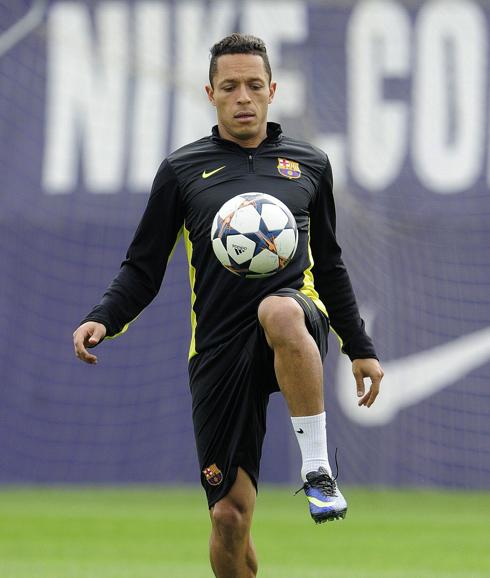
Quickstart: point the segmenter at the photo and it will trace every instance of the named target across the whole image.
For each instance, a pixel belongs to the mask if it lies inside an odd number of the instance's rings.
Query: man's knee
[[[258,310],[258,319],[265,331],[268,342],[270,347],[283,341],[288,341],[305,329],[304,316],[302,308],[293,298],[277,296],[272,295],[264,299],[260,304]]]
[[[243,507],[231,500],[225,498],[214,505],[211,514],[212,522],[215,529],[224,540],[239,540],[248,537],[250,530],[252,513]]]

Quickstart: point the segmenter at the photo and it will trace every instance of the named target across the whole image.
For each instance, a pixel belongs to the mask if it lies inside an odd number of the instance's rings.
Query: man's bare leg
[[[321,414],[324,410],[323,379],[323,365],[317,345],[306,327],[304,314],[300,305],[292,297],[269,296],[261,302],[258,312],[259,321],[264,329],[267,341],[274,352],[274,366],[278,383],[288,405],[290,416],[307,416]]]
[[[274,367],[278,383],[288,405],[292,423],[302,456],[301,476],[304,482],[308,473],[318,472],[322,467],[327,474],[331,475],[327,446],[326,415],[324,408],[323,381],[323,366],[319,349],[314,339],[307,329],[303,309],[293,297],[269,296],[261,302],[258,312],[259,321],[264,329],[267,341],[274,352]]]
[[[248,474],[239,467],[236,481],[227,495],[210,509],[212,528],[210,540],[210,559],[213,572],[217,578],[255,578],[258,568],[255,550],[250,533],[256,498],[256,490]]]
[[[316,523],[345,517],[347,504],[331,476],[331,469],[328,460],[326,425],[323,390],[323,365],[317,344],[307,329],[305,322],[305,315],[300,305],[291,297],[269,296],[261,302],[258,313],[260,322],[265,332],[268,344],[274,350],[274,363],[277,380],[288,405],[292,421],[302,456],[302,466],[301,473],[304,483],[303,488],[307,497],[311,516]]]

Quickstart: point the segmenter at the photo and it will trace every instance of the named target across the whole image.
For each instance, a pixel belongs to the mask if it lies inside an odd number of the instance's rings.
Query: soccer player
[[[276,90],[264,43],[256,37],[233,33],[212,47],[207,95],[217,114],[217,124],[209,135],[176,151],[163,161],[156,175],[148,204],[119,272],[96,307],[88,314],[74,334],[75,355],[89,364],[98,360],[88,349],[124,331],[157,294],[175,243],[183,235],[189,261],[192,296],[189,370],[193,418],[202,483],[206,491],[212,524],[210,543],[211,566],[217,578],[250,578],[257,575],[257,561],[250,531],[256,496],[261,452],[266,426],[266,411],[270,392],[281,390],[286,400],[302,457],[301,474],[312,518],[318,523],[344,517],[348,507],[332,475],[327,452],[326,422],[323,393],[323,360],[327,351],[327,336],[330,324],[340,337],[343,352],[352,360],[359,405],[370,407],[376,399],[383,374],[372,343],[366,333],[336,238],[331,165],[326,155],[317,148],[284,135],[279,124],[267,122],[268,109]],[[227,271],[215,257],[209,237],[213,218],[222,204],[237,194],[254,191],[273,195],[288,206],[298,223],[298,249],[290,264],[275,275],[260,279],[244,279]],[[369,388],[365,392],[364,378],[370,378]]]

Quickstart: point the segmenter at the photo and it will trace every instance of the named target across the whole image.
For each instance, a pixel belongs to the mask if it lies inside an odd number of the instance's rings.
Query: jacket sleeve
[[[92,309],[82,322],[95,321],[104,324],[107,330],[107,337],[113,337],[125,331],[127,327],[156,296],[160,288],[166,268],[183,226],[183,213],[178,182],[171,166],[166,159],[160,167],[154,180],[147,206],[122,264],[119,272],[105,292],[100,303]]]
[[[315,286],[327,310],[332,328],[340,339],[342,351],[348,355],[351,360],[358,358],[377,358],[372,340],[366,333],[364,323],[360,316],[355,296],[348,273],[341,257],[341,249],[336,239],[336,218],[333,194],[333,186],[332,171],[330,163],[327,158],[327,164],[322,174],[316,196],[312,205],[310,217],[310,242],[314,264],[312,270]]]

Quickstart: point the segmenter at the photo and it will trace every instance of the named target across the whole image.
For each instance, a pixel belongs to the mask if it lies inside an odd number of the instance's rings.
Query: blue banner
[[[461,0],[405,3],[376,0],[348,4],[270,0],[248,1],[29,1],[0,2],[0,482],[155,482],[198,481],[199,471],[194,447],[187,376],[190,305],[187,265],[182,247],[177,250],[159,296],[121,338],[101,345],[97,367],[83,366],[73,355],[70,335],[116,273],[148,197],[153,175],[167,152],[209,133],[216,116],[205,95],[209,46],[232,31],[252,32],[266,41],[278,90],[269,115],[287,132],[325,149],[333,163],[339,237],[362,311],[386,371],[381,395],[372,409],[358,408],[350,365],[333,338],[325,369],[329,445],[340,449],[341,480],[351,483],[488,487],[490,476],[490,330],[489,61],[490,13],[487,4]],[[300,458],[283,400],[276,394],[271,402],[262,474],[263,481],[297,482]]]

